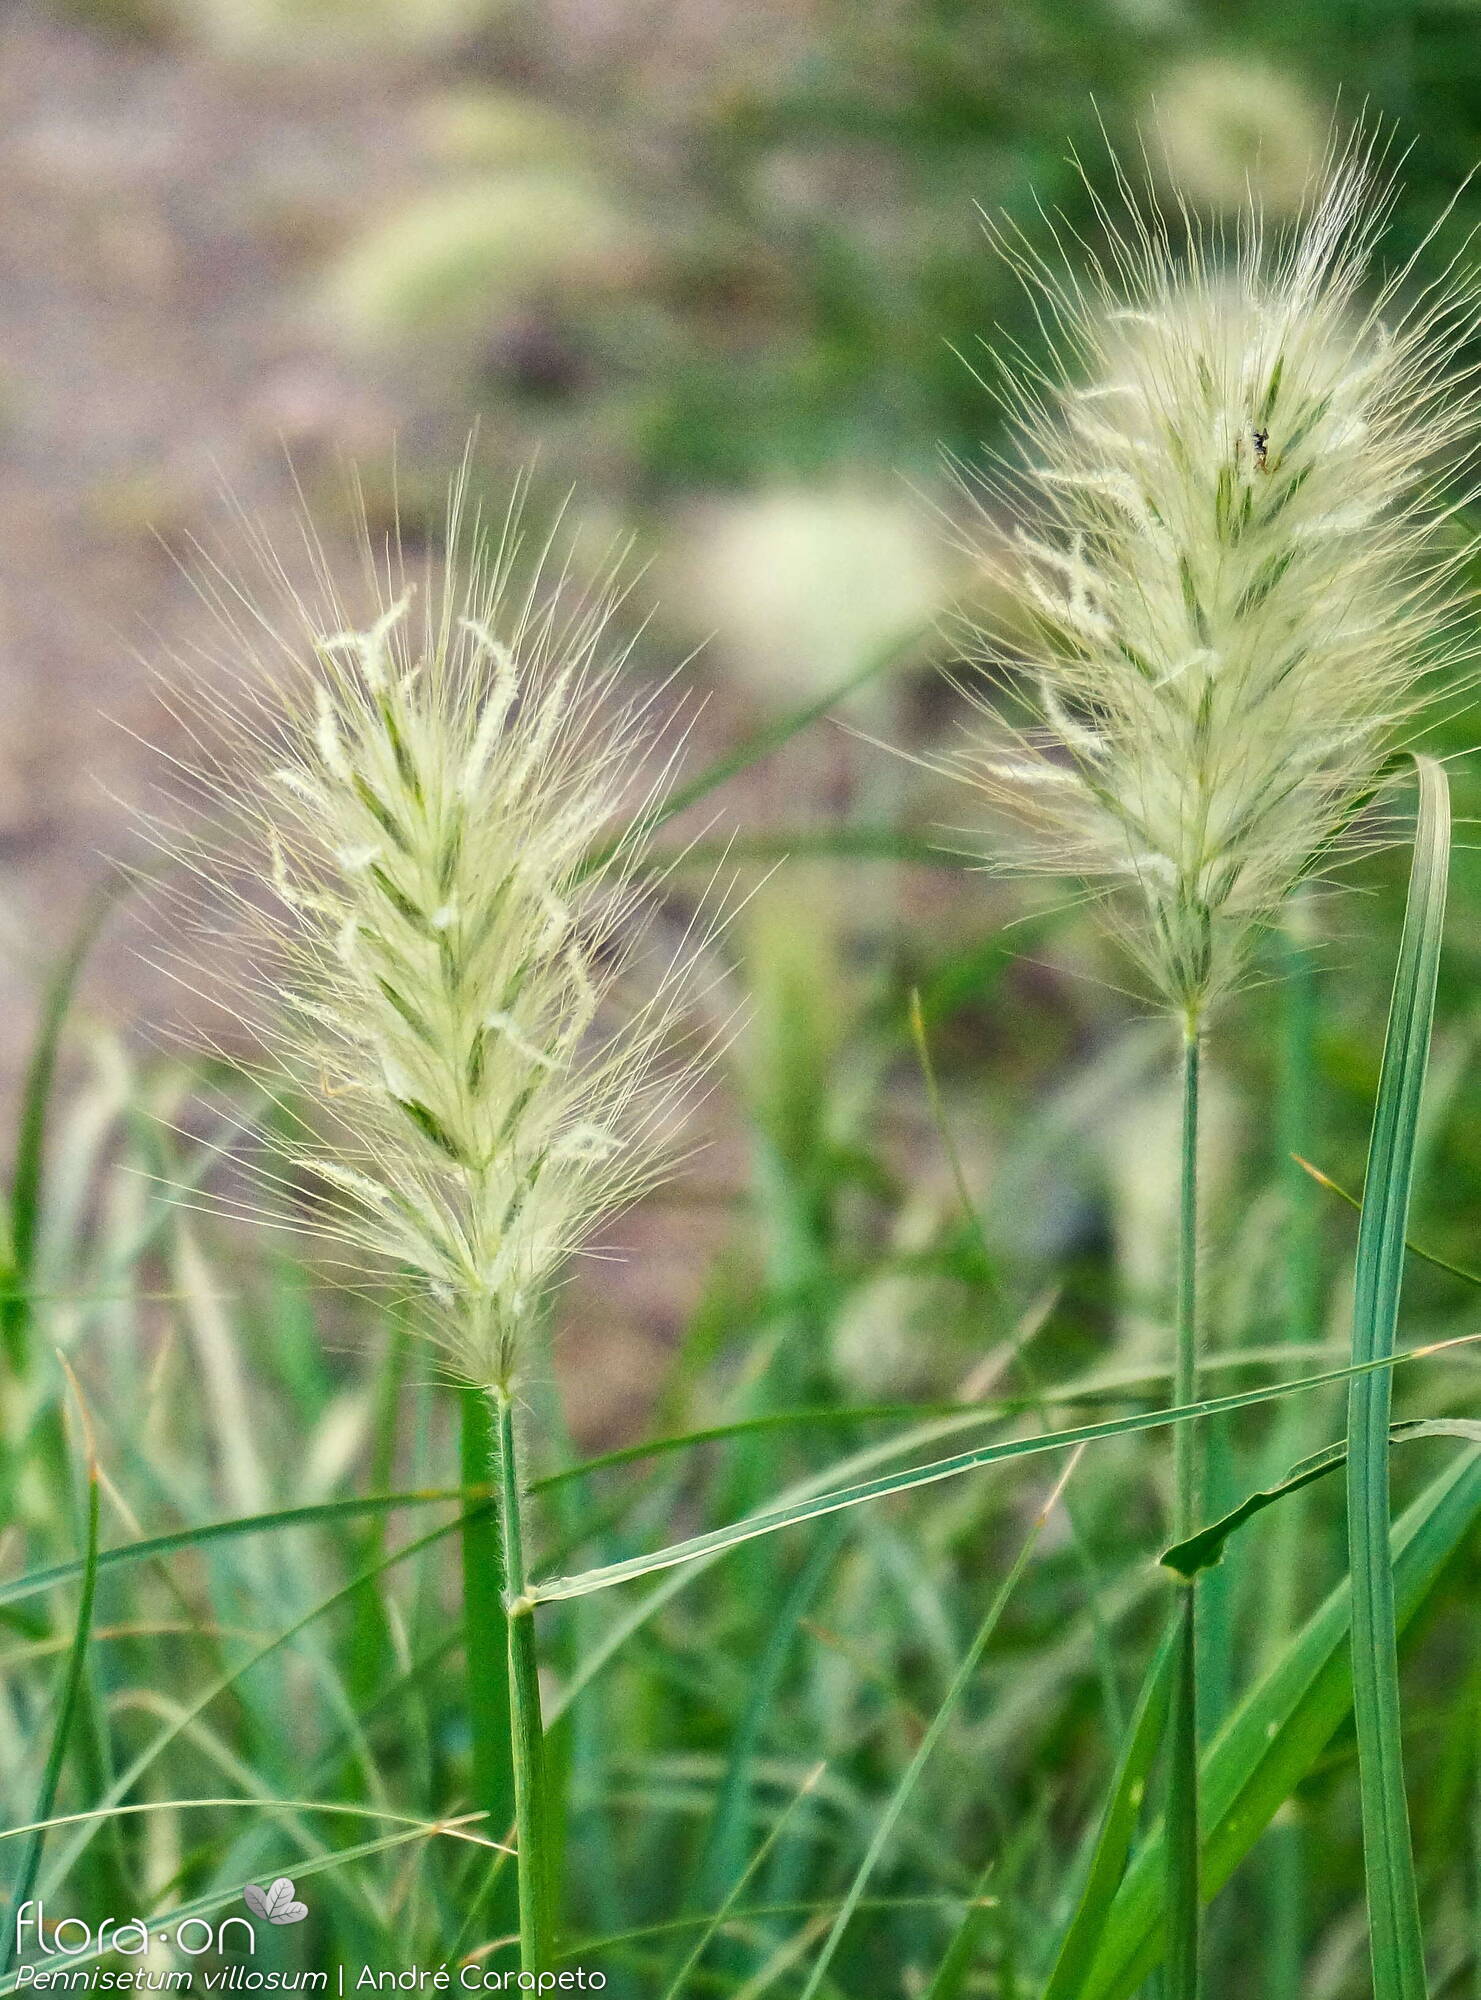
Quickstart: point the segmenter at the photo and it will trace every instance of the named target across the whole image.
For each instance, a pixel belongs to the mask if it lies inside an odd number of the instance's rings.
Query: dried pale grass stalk
[[[371,615],[353,621],[336,602],[323,553],[309,535],[316,604],[297,594],[259,537],[281,608],[270,612],[216,571],[207,591],[225,621],[226,706],[199,695],[188,717],[198,751],[186,784],[211,808],[213,830],[185,840],[200,909],[246,949],[227,955],[225,981],[262,1050],[255,1068],[293,1123],[288,1164],[324,1189],[329,1228],[347,1245],[418,1279],[451,1368],[477,1387],[508,1394],[532,1314],[563,1260],[599,1218],[628,1203],[663,1171],[694,1070],[678,1020],[693,1000],[694,952],[685,941],[632,999],[634,955],[646,932],[637,837],[611,838],[653,734],[643,709],[615,687],[622,661],[604,655],[611,587],[572,600],[571,575],[546,563],[518,587],[518,506],[489,545],[455,495],[446,561],[414,583],[397,548],[363,550]]]
[[[1330,159],[1313,202],[1289,229],[1272,233],[1253,209],[1227,235],[1139,203],[1122,181],[1123,215],[1098,207],[1108,248],[1099,259],[1053,223],[1046,252],[1003,223],[991,232],[1029,291],[1053,352],[1048,372],[1005,356],[1003,395],[1021,450],[984,480],[981,513],[995,542],[988,563],[1013,602],[1002,635],[983,635],[1006,694],[949,767],[989,799],[1005,823],[1002,865],[1090,878],[1161,999],[1193,1027],[1238,978],[1256,928],[1268,922],[1298,877],[1323,870],[1373,833],[1357,816],[1380,782],[1395,730],[1413,711],[1420,676],[1457,655],[1458,554],[1439,531],[1448,514],[1427,483],[1476,417],[1475,381],[1454,364],[1477,319],[1477,286],[1450,269],[1418,288],[1407,265],[1364,301],[1364,276],[1395,191],[1369,144]],[[1028,727],[1007,719],[1019,700],[1036,713]]]

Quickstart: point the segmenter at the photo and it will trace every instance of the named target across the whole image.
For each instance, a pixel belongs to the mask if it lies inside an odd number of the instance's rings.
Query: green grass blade
[[[985,1894],[995,1863],[990,1862],[979,1878],[973,1896],[922,2000],[961,2000],[992,1925],[996,1911],[996,1905]]]
[[[1392,1379],[1383,1371],[1354,1380],[1349,1392],[1348,1516],[1349,1560],[1353,1583],[1352,1635],[1354,1692],[1374,2000],[1424,2000],[1427,1988],[1403,1768],[1393,1580],[1389,1540],[1389,1437]],[[1395,1343],[1421,1099],[1428,1062],[1446,898],[1450,839],[1449,794],[1443,767],[1429,758],[1417,759],[1420,799],[1410,884],[1377,1098],[1355,1265],[1353,1356],[1358,1363],[1387,1357]]]
[[[6,1289],[0,1300],[0,1333],[8,1362],[17,1370],[26,1364],[31,1306],[30,1296],[40,1219],[48,1118],[62,1033],[81,971],[122,886],[112,883],[94,894],[71,944],[52,975],[43,998],[41,1020],[23,1082],[9,1209],[10,1242]]]
[[[135,1757],[110,1788],[101,1804],[112,1807],[124,1799],[169,1745],[180,1738],[213,1703],[259,1665],[265,1662],[337,1607],[353,1602],[357,1593],[390,1570],[438,1544],[457,1530],[461,1523],[456,1517],[414,1540],[385,1553],[259,1645],[253,1647],[242,1660],[212,1680],[181,1707],[173,1711],[168,1722]],[[76,1863],[75,1851],[65,1857],[64,1874]],[[485,1845],[496,1845],[500,1827]],[[90,1828],[80,1837],[83,1845],[92,1835]]]
[[[82,1692],[96,1591],[100,1507],[99,1470],[90,1450],[87,1485],[87,1520],[81,1594],[64,1682],[33,1819],[35,1823],[27,1839],[10,1908],[17,1913],[33,1893],[39,1869],[47,1822],[53,1811],[67,1749]],[[15,1946],[15,1924],[4,1926],[4,1942],[0,1946],[0,1978],[9,1972]]]
[[[851,1507],[946,1480],[992,1465],[1111,1437],[1219,1416],[1380,1369],[1389,1370],[1403,1361],[1469,1343],[1481,1336],[1465,1337],[1292,1381],[1234,1393],[1185,1406],[1132,1414],[1069,1429],[995,1444],[840,1489],[817,1491],[786,1506],[760,1512],[648,1554],[531,1586],[529,1595],[534,1602],[568,1600],[726,1551],[754,1539]]]
[[[970,1428],[974,1422],[1039,1413],[1043,1408],[1065,1406],[1096,1407],[1137,1401],[1171,1381],[1169,1367],[1140,1367],[1113,1373],[1098,1371],[1041,1389],[971,1401],[957,1399],[863,1404],[810,1404],[657,1437],[595,1456],[531,1480],[526,1489],[531,1495],[547,1493],[606,1471],[715,1443],[741,1439],[758,1432],[796,1430],[813,1434],[827,1427],[850,1430],[862,1424],[897,1422],[919,1425],[923,1419],[948,1419],[937,1427],[937,1435]],[[1293,1348],[1284,1344],[1229,1351],[1204,1360],[1202,1374],[1227,1374],[1293,1358]],[[1305,1350],[1312,1357],[1343,1351],[1338,1345],[1317,1343]]]
[[[718,1555],[703,1555],[683,1567],[672,1567],[655,1588],[611,1621],[596,1645],[581,1659],[554,1696],[550,1708],[550,1720],[566,1712],[631,1638],[718,1559]],[[797,1482],[778,1496],[778,1505],[787,1506],[820,1493],[840,1477],[857,1477],[907,1450],[921,1449],[957,1431],[961,1417],[946,1417],[917,1424],[902,1435],[864,1447],[842,1462]]]
[[[1409,1254],[1432,1267],[1458,1279],[1473,1287],[1481,1288],[1481,1275],[1429,1251],[1406,1236],[1405,1248]],[[1293,1162],[1319,1186],[1335,1195],[1349,1207],[1361,1214],[1364,1201],[1299,1154],[1292,1154]]]
[[[97,1565],[99,1571],[200,1547],[224,1539],[290,1528],[352,1520],[381,1513],[441,1503],[459,1502],[467,1496],[462,1488],[427,1489],[318,1503],[228,1519],[119,1545],[98,1552]],[[0,1585],[0,1608],[76,1580],[83,1573],[84,1563],[73,1560],[28,1572]],[[469,1512],[487,1514],[492,1511],[493,1499],[487,1496]]]
[[[727,1897],[727,1886],[736,1883],[751,1815],[752,1767],[760,1749],[766,1716],[776,1699],[799,1625],[837,1557],[846,1523],[834,1522],[834,1532],[820,1534],[779,1607],[766,1642],[755,1663],[750,1693],[730,1741],[724,1774],[717,1789],[713,1814],[698,1869],[700,1905]]]
[[[815,2000],[846,1930],[924,1770],[956,1710],[975,1677],[987,1647],[1010,1598],[1029,1563],[1043,1529],[1074,1472],[1081,1453],[1077,1452],[1036,1514],[1015,1559],[1000,1584],[968,1648],[914,1754],[879,1817],[863,1857],[828,1934],[811,1967],[799,2000]]]
[[[1187,1577],[1221,1562],[1229,1535],[1268,1507],[1347,1464],[1348,1446],[1343,1440],[1302,1461],[1276,1486],[1250,1494],[1240,1505],[1192,1537],[1166,1550],[1160,1559],[1163,1565]],[[1406,1419],[1390,1425],[1390,1445],[1435,1436],[1459,1437],[1473,1443],[1481,1442],[1481,1422],[1469,1418]]]
[[[1128,1862],[1152,1765],[1158,1749],[1169,1704],[1177,1638],[1176,1622],[1170,1623],[1146,1677],[1118,1763],[1086,1877],[1041,2000],[1074,2000],[1086,1971],[1093,1960]]]
[[[757,1433],[794,1430],[812,1434],[829,1427],[850,1430],[862,1424],[897,1422],[919,1425],[923,1419],[949,1419],[938,1428],[938,1435],[970,1428],[974,1423],[1040,1412],[1054,1406],[1092,1407],[1136,1401],[1170,1381],[1170,1369],[1141,1368],[1115,1375],[1093,1374],[1049,1387],[970,1402],[958,1399],[866,1404],[817,1404],[782,1410],[664,1436],[619,1448],[531,1480],[526,1491],[540,1495],[606,1471],[715,1443],[742,1439]],[[1204,1364],[1204,1374],[1250,1368],[1286,1358],[1290,1351],[1277,1346],[1212,1357]]]
[[[665,1990],[663,2000],[682,2000],[707,1950],[725,1923],[739,1909],[741,1896],[760,1871],[800,1805],[812,1792],[826,1767],[820,1763],[810,1772],[797,1792],[778,1816],[714,1912],[702,1921],[703,1926],[697,1939]]]
[[[1203,1766],[1203,1892],[1210,1897],[1225,1884],[1351,1712],[1350,1583],[1341,1581],[1231,1715],[1205,1754]],[[1401,1630],[1414,1618],[1448,1565],[1481,1521],[1481,1453],[1467,1453],[1432,1481],[1395,1526],[1393,1540],[1397,1622]],[[1164,1865],[1161,1829],[1157,1829],[1136,1854],[1118,1893],[1098,1952],[1076,2000],[1128,2000],[1161,1959]]]
[[[905,658],[925,635],[924,631],[897,638],[871,655],[862,666],[822,696],[789,712],[749,737],[686,784],[677,787],[648,812],[640,817],[616,845],[627,846],[645,839],[747,769],[766,758],[899,660]],[[585,864],[587,872],[603,866],[615,850],[611,844],[598,849]]]

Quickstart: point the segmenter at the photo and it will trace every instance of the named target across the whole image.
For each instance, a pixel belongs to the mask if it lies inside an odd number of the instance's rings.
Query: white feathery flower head
[[[1231,234],[1202,232],[1184,213],[1185,246],[1156,207],[1140,207],[1123,182],[1124,219],[1097,205],[1111,247],[1101,262],[1054,236],[1052,258],[1004,225],[992,233],[1030,291],[1055,352],[1049,371],[1009,365],[1003,393],[1022,453],[983,480],[982,518],[1005,551],[993,564],[1012,579],[1014,636],[984,648],[1007,694],[949,766],[985,794],[1014,829],[1004,844],[1011,863],[1107,884],[1106,908],[1165,1003],[1193,1026],[1239,976],[1254,930],[1271,918],[1294,883],[1355,844],[1354,816],[1382,779],[1390,731],[1413,710],[1419,678],[1460,649],[1458,559],[1440,532],[1447,513],[1426,484],[1475,417],[1475,385],[1453,363],[1477,316],[1477,290],[1448,270],[1409,300],[1409,267],[1363,298],[1367,259],[1392,203],[1393,187],[1364,144],[1329,161],[1313,203],[1289,229],[1272,233],[1252,210]],[[1007,711],[1024,701],[1038,726],[1015,727]]]
[[[223,663],[235,681],[223,712],[198,695],[191,722],[203,758],[186,779],[217,822],[207,834],[161,837],[186,858],[209,921],[226,899],[246,948],[217,970],[262,1048],[269,1090],[290,1078],[315,1106],[299,1120],[289,1163],[317,1177],[331,1232],[349,1246],[412,1274],[452,1369],[475,1386],[507,1393],[519,1367],[528,1314],[596,1219],[628,1203],[663,1171],[696,1065],[678,1046],[693,1026],[695,951],[687,939],[633,1001],[634,954],[645,931],[637,837],[614,835],[651,732],[642,704],[615,691],[622,660],[603,657],[611,584],[571,603],[569,573],[516,585],[517,502],[490,548],[455,493],[445,571],[409,580],[397,551],[364,554],[376,606],[368,620],[321,616],[286,590],[287,617],[261,609],[224,577],[209,591],[227,627]],[[257,554],[283,579],[272,552],[258,539]],[[633,823],[652,817],[649,793]]]

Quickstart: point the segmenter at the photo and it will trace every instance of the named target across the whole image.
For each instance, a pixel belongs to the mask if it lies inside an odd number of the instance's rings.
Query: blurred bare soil
[[[292,506],[287,451],[301,471],[382,443],[402,414],[333,354],[302,304],[304,263],[359,210],[391,193],[398,178],[398,86],[371,66],[314,74],[230,66],[182,46],[97,37],[22,3],[0,19],[0,933],[11,947],[0,953],[0,1090],[13,1083],[40,971],[126,839],[126,809],[139,800],[149,741],[165,728],[142,657],[188,648],[201,611],[178,563],[219,509],[222,491],[269,521]],[[132,950],[105,951],[107,1012],[125,1020],[139,1008],[143,974]]]

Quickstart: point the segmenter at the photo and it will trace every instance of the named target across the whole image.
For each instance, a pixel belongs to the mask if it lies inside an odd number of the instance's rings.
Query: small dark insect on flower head
[[[1006,224],[994,232],[1057,342],[1050,374],[1008,369],[1004,396],[1021,442],[1021,458],[986,477],[982,510],[1018,602],[1017,635],[992,648],[1037,724],[1015,728],[997,707],[950,766],[990,800],[1005,823],[1005,864],[1098,880],[1108,913],[1166,1005],[1195,1025],[1238,977],[1253,937],[1300,877],[1325,868],[1360,841],[1354,816],[1378,784],[1395,728],[1413,712],[1420,677],[1461,650],[1457,551],[1442,544],[1429,477],[1474,423],[1477,386],[1456,355],[1477,322],[1477,288],[1447,271],[1405,305],[1406,271],[1363,296],[1369,253],[1393,200],[1393,188],[1364,143],[1330,161],[1318,194],[1292,228],[1275,234],[1251,211],[1230,243],[1187,224],[1187,244],[1175,246],[1166,218],[1130,197],[1119,221],[1099,205],[1111,248],[1103,262],[1042,254]]]

